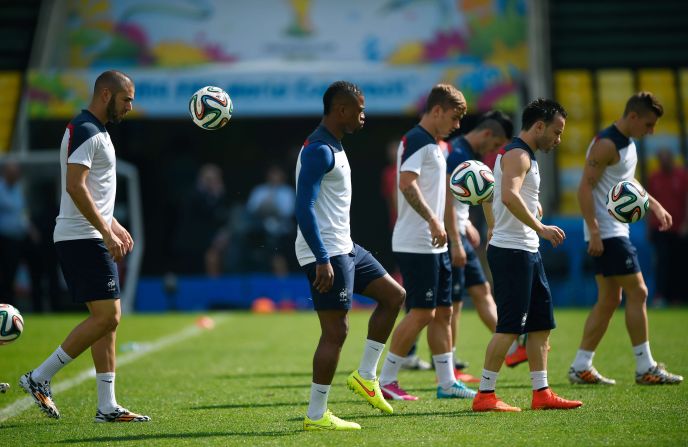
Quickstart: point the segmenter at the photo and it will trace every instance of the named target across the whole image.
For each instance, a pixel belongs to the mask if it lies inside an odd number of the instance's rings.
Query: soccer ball
[[[643,218],[649,207],[649,196],[641,185],[633,181],[621,181],[609,190],[607,197],[607,202],[606,204],[609,214],[617,220],[623,223],[633,223]]]
[[[470,205],[476,205],[481,203],[492,195],[494,187],[494,177],[492,172],[488,166],[481,162],[476,160],[467,160],[457,166],[452,173],[450,177],[450,190],[452,194],[459,202]]]
[[[24,325],[23,319],[19,311],[14,307],[8,304],[0,304],[0,345],[7,344],[17,339],[22,333]]]
[[[233,112],[233,104],[231,99],[227,93],[221,88],[213,86],[206,86],[194,93],[189,102],[189,111],[195,124],[204,129],[209,130],[216,130],[221,128],[227,124],[231,117]]]

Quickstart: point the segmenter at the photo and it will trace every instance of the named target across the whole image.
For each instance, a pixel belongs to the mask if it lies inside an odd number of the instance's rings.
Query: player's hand
[[[447,240],[447,235],[445,229],[443,225],[437,218],[432,218],[429,223],[431,233],[432,245],[437,248],[442,247],[446,244]]]
[[[321,293],[325,293],[329,291],[332,287],[334,279],[334,273],[331,264],[328,262],[324,264],[316,264],[316,277],[313,285],[316,290]]]
[[[659,222],[659,231],[666,231],[670,229],[673,223],[672,217],[663,207],[659,205],[655,207],[654,206],[653,211]]]
[[[124,246],[124,256],[132,251],[133,251],[134,242],[132,237],[128,231],[117,221],[113,220],[111,227],[113,233],[123,242]]]
[[[450,250],[452,266],[457,267],[463,268],[466,264],[467,260],[467,256],[466,252],[459,240],[456,244],[452,243],[450,246]]]
[[[588,244],[587,253],[593,257],[597,257],[602,255],[604,251],[604,247],[599,233],[591,233],[589,242]]]
[[[124,257],[125,253],[125,245],[122,241],[114,232],[111,232],[103,235],[103,239],[104,243],[110,254],[113,258],[115,262],[119,262]]]
[[[466,227],[466,236],[468,240],[473,248],[478,248],[480,244],[480,234],[476,228],[471,224],[469,223]]]
[[[563,243],[564,238],[565,240],[565,235],[564,231],[560,228],[556,226],[544,225],[542,229],[538,233],[541,237],[547,240],[551,243],[553,247],[556,247]]]

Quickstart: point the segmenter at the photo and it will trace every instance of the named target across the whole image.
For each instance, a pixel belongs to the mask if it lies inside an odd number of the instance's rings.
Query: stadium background
[[[231,203],[242,206],[269,164],[278,163],[293,177],[294,152],[320,119],[322,91],[333,80],[346,79],[360,84],[366,96],[368,120],[363,131],[344,140],[353,169],[354,196],[351,221],[354,239],[374,252],[389,267],[391,262],[387,211],[380,193],[380,174],[386,162],[386,145],[416,123],[424,94],[435,82],[451,82],[467,94],[471,114],[462,125],[462,132],[470,129],[477,113],[499,107],[518,121],[520,107],[535,96],[555,97],[570,111],[562,144],[554,154],[539,159],[546,166],[542,191],[546,219],[565,228],[569,238],[561,250],[543,249],[557,305],[586,305],[594,301],[595,289],[585,261],[582,231],[575,193],[588,143],[597,129],[617,119],[628,96],[640,89],[653,91],[664,104],[666,112],[653,136],[641,140],[638,178],[643,182],[656,167],[653,154],[661,147],[671,148],[682,162],[687,152],[688,40],[688,3],[672,0],[649,3],[642,1],[505,0],[437,1],[389,0],[265,0],[253,2],[221,1],[138,1],[16,0],[0,4],[0,153],[16,156],[23,164],[24,182],[32,216],[54,219],[58,182],[57,148],[68,119],[87,104],[95,76],[112,67],[130,73],[137,86],[134,114],[109,130],[118,152],[122,177],[118,194],[118,218],[132,229],[140,258],[130,258],[126,267],[125,305],[140,310],[194,309],[248,307],[256,297],[269,297],[285,306],[308,307],[308,287],[300,273],[278,277],[261,268],[241,268],[223,271],[219,277],[191,276],[174,268],[179,203],[194,186],[199,167],[210,162],[220,165]],[[227,89],[234,101],[235,115],[227,128],[214,132],[201,131],[188,120],[187,101],[193,90],[211,83]],[[631,227],[652,297],[653,285],[652,254],[644,222]],[[21,309],[31,308],[26,291],[26,278],[18,277]],[[64,292],[57,301],[69,309]]]

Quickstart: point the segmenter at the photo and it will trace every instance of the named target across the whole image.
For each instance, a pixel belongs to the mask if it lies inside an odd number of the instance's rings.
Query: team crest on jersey
[[[525,312],[522,316],[521,323],[521,327],[525,327],[527,319],[528,314],[526,313]]]
[[[115,291],[116,284],[114,279],[112,278],[110,278],[106,285],[108,291],[111,292]]]
[[[631,257],[627,257],[625,262],[626,266],[627,269],[631,269],[633,266],[633,261]]]
[[[425,294],[426,300],[427,301],[431,301],[434,294],[432,289],[428,289]]]

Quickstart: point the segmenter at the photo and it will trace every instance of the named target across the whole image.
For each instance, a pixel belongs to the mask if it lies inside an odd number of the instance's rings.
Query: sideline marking
[[[138,350],[126,353],[117,357],[117,364],[118,368],[126,365],[135,361],[144,355],[161,350],[170,345],[183,340],[183,339],[197,336],[205,331],[194,324],[188,327],[181,332],[162,337],[149,343],[143,342]],[[18,415],[35,404],[32,396],[26,396],[0,409],[0,422],[4,422],[8,419]],[[70,389],[82,383],[88,379],[95,378],[95,368],[92,367],[81,372],[74,377],[61,382],[52,387],[53,393],[59,393]],[[220,318],[214,317],[216,325],[224,322],[225,318]]]

